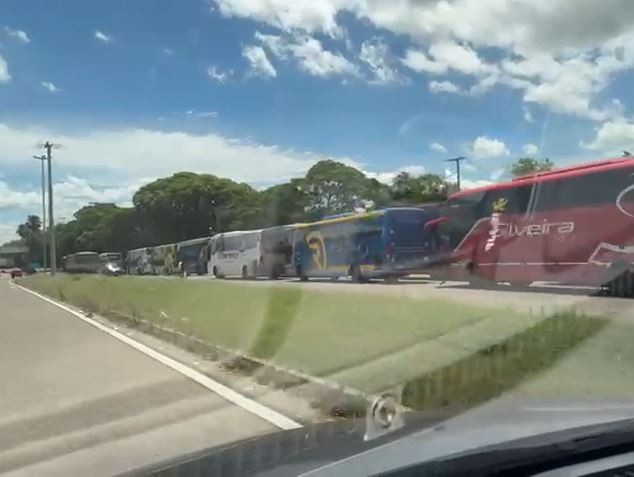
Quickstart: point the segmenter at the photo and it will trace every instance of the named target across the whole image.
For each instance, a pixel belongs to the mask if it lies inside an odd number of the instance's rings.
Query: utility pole
[[[48,183],[49,203],[48,201],[49,209],[49,224],[50,246],[50,260],[51,276],[54,276],[56,272],[56,246],[54,222],[53,205],[54,204],[53,197],[52,168],[52,149],[58,146],[48,141],[46,141],[43,146],[46,151],[46,155],[48,168]]]
[[[46,269],[47,267],[47,250],[46,227],[46,187],[45,170],[44,163],[47,159],[47,157],[43,155],[39,156],[33,156],[33,158],[39,160],[41,165],[41,181],[42,203],[42,231],[43,253],[43,268]]]
[[[466,159],[466,157],[455,157],[457,158],[447,159],[446,158],[445,162],[455,162],[457,171],[457,189],[460,190],[461,188],[461,181],[460,166],[460,162]]]

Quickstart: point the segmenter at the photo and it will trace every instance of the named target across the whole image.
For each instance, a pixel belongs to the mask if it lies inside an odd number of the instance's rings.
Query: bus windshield
[[[438,218],[439,212],[438,208],[432,208],[428,209],[412,209],[394,210],[390,211],[388,220],[392,238],[395,246],[414,246],[419,247],[423,245],[425,231],[424,226],[430,220]]]

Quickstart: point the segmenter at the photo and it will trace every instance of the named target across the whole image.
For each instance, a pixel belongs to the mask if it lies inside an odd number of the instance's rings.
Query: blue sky
[[[4,0],[0,5],[0,241],[10,238],[17,223],[28,213],[38,212],[39,168],[31,158],[39,141],[49,139],[63,144],[54,161],[58,216],[68,218],[76,208],[92,200],[128,203],[135,188],[151,179],[180,170],[208,172],[248,182],[259,188],[304,173],[313,162],[325,158],[340,159],[388,182],[398,170],[446,174],[443,158],[468,155],[464,181],[469,185],[504,179],[511,162],[524,155],[550,158],[559,165],[614,154],[634,145],[632,74],[634,58],[634,4],[626,0],[589,1],[539,0],[513,2],[513,8],[497,0],[394,1],[382,0],[182,0],[91,1]]]

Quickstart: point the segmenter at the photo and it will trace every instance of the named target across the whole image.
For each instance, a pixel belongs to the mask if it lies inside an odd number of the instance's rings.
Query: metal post
[[[459,191],[461,187],[461,184],[460,162],[466,159],[465,157],[459,157],[451,159],[446,159],[445,162],[454,162],[456,163],[457,173],[457,187]]]
[[[53,144],[47,141],[44,146],[47,153],[48,173],[49,213],[49,223],[50,245],[50,259],[51,275],[54,276],[56,272],[56,247],[54,223],[53,204],[53,193],[52,170],[51,151],[53,147]]]
[[[457,171],[457,189],[459,190],[461,189],[461,185],[460,178],[461,180],[460,167],[460,161],[458,160],[456,161]]]
[[[45,166],[43,162],[47,160],[47,156],[32,156],[36,159],[40,161],[41,167],[41,182],[42,204],[42,215],[41,219],[42,229],[42,239],[43,255],[42,257],[43,261],[42,265],[45,270],[47,267],[47,247],[46,224],[46,189]]]

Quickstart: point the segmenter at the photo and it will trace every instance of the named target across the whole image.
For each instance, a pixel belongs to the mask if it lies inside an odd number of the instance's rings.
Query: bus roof
[[[98,253],[97,252],[89,251],[81,251],[69,255],[98,255]]]
[[[343,216],[337,218],[325,219],[311,223],[303,224],[295,224],[299,228],[303,228],[318,225],[324,225],[349,222],[353,222],[359,220],[374,217],[379,217],[389,212],[396,211],[424,211],[424,207],[388,207],[390,208],[381,209],[373,211],[349,215]]]
[[[462,190],[451,195],[449,199],[461,197],[476,193],[485,192],[491,190],[499,190],[510,189],[526,185],[530,185],[535,183],[574,177],[609,170],[634,167],[634,159],[630,157],[624,157],[622,158],[610,159],[582,164],[568,167],[553,169],[553,170],[516,177],[510,181]]]
[[[181,246],[195,245],[207,242],[212,238],[209,235],[208,237],[204,237],[178,242],[176,245],[180,247]]]
[[[224,232],[217,234],[218,236],[222,235],[224,237],[230,237],[243,235],[250,234],[257,234],[262,232],[262,228],[257,230],[242,231],[238,231]]]

